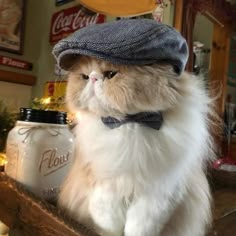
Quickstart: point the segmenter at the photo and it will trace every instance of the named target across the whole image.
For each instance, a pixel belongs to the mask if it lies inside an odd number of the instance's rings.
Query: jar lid
[[[47,110],[42,110],[27,108],[20,108],[20,112],[18,120],[22,121],[35,122],[43,123],[62,124],[67,124],[67,114],[66,112]]]

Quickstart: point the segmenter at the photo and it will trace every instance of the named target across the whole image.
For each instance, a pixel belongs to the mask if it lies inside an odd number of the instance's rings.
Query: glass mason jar
[[[20,116],[16,123],[14,128],[8,134],[6,149],[7,162],[5,169],[6,174],[22,184],[37,195],[49,201],[55,201],[60,189],[62,183],[70,168],[73,163],[73,137],[68,127],[66,120],[66,113],[64,112],[39,110],[26,108],[21,108],[20,112]]]

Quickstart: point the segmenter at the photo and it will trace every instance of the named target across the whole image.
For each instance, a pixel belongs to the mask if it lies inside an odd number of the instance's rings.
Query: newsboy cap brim
[[[164,63],[172,65],[175,71],[179,74],[184,70],[188,57],[188,47],[185,39],[173,28],[167,25],[148,19],[125,19],[101,24],[91,25],[79,30],[68,37],[58,42],[53,49],[53,53],[60,68],[66,70],[70,69],[74,62],[73,58],[76,58],[80,55],[90,56],[105,60],[115,64],[136,65],[145,65],[157,63]]]

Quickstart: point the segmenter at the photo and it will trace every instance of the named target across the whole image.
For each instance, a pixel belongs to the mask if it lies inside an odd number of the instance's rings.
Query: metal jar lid
[[[47,110],[42,110],[27,108],[20,108],[20,112],[18,120],[22,121],[31,122],[47,123],[58,124],[67,124],[67,114],[66,112]]]

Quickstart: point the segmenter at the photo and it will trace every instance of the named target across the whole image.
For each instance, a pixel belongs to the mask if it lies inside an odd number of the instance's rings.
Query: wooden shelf
[[[74,221],[64,214],[57,208],[53,205],[39,199],[27,191],[22,186],[6,176],[3,172],[0,172],[0,220],[10,227],[17,235],[28,236],[95,236],[99,236],[82,225]],[[211,177],[210,182],[214,184],[213,193],[214,202],[213,206],[214,212],[214,223],[211,232],[206,236],[231,236],[236,235],[236,226],[235,222],[236,218],[236,188],[229,184],[227,186],[222,182],[218,185],[214,185],[215,178],[214,176],[219,174],[214,173]],[[221,171],[220,176],[225,175]],[[227,182],[227,178],[222,178]]]
[[[19,234],[25,236],[84,236],[97,236],[96,234],[82,225],[75,222],[67,216],[61,212],[53,205],[41,200],[34,196],[26,190],[19,184],[9,178],[2,172],[0,172],[0,220],[13,230]]]
[[[7,71],[0,69],[0,81],[15,83],[27,85],[33,86],[36,82],[36,76],[25,74],[18,73],[9,71]]]

